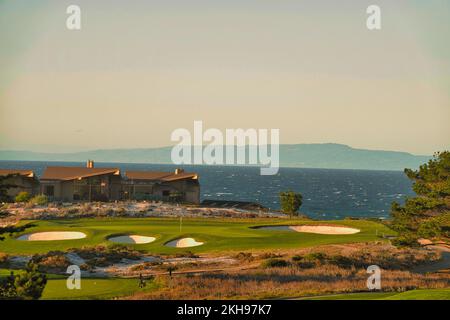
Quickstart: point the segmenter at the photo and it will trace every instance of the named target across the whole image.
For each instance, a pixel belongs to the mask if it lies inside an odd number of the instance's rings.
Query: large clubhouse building
[[[200,202],[200,187],[197,173],[185,173],[183,169],[177,169],[173,172],[135,171],[126,171],[123,177],[119,168],[94,168],[94,161],[88,160],[86,167],[73,167],[53,166],[47,167],[38,182],[32,171],[27,171],[25,176],[25,170],[0,170],[0,175],[8,175],[18,183],[11,193],[12,197],[20,191],[26,191],[32,194],[44,194],[52,201],[70,202],[75,201],[103,201],[126,200],[156,200],[185,202],[197,204]],[[33,188],[25,183],[27,177],[33,177],[37,185]]]

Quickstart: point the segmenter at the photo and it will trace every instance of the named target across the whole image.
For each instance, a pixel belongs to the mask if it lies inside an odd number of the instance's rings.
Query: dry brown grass
[[[267,270],[255,270],[246,272],[234,273],[204,274],[196,276],[158,277],[157,279],[163,289],[148,293],[139,293],[128,298],[136,299],[251,299],[294,297],[333,293],[341,293],[367,291],[366,283],[368,275],[363,269],[344,269],[337,266],[326,265],[317,268],[304,270],[293,267],[285,268],[278,268]],[[450,279],[448,275],[441,274],[427,275],[413,274],[407,271],[401,271],[383,270],[382,275],[382,291],[401,291],[419,288],[444,288],[450,286]]]
[[[450,286],[450,275],[444,273],[423,275],[406,271],[412,266],[437,259],[439,255],[431,251],[412,249],[400,249],[381,243],[375,244],[332,245],[314,248],[274,252],[255,253],[252,258],[260,261],[261,266],[254,269],[231,272],[207,272],[196,275],[159,276],[155,278],[160,284],[159,289],[152,292],[134,294],[128,299],[254,299],[295,297],[336,293],[345,293],[367,291],[367,286],[366,282],[369,276],[366,272],[367,266],[374,264],[382,267],[382,291],[403,291],[412,289],[443,288]],[[286,262],[287,267],[268,267],[266,262],[271,259],[282,260]],[[239,259],[242,267],[250,263],[246,259]],[[306,260],[311,263],[307,267],[303,267]]]

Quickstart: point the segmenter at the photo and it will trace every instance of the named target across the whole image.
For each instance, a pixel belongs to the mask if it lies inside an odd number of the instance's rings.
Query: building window
[[[168,190],[163,190],[162,193],[163,196],[170,196],[170,191]]]
[[[53,197],[54,195],[54,186],[50,185],[49,186],[45,186],[44,194],[50,197]]]

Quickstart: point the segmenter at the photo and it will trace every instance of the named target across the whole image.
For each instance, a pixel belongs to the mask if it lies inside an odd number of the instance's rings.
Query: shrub
[[[439,237],[441,234],[442,230],[440,224],[437,220],[431,219],[431,220],[424,222],[419,226],[418,230],[418,234],[420,237],[429,238]]]
[[[272,268],[283,267],[287,267],[291,264],[285,260],[276,258],[272,258],[263,262],[262,265],[263,268]]]
[[[235,258],[240,261],[252,261],[253,259],[253,257],[252,253],[248,252],[249,253],[243,252],[239,252],[239,253],[235,255]]]
[[[46,275],[39,272],[38,270],[38,266],[30,261],[27,265],[25,272],[15,275],[11,271],[11,275],[3,279],[0,279],[0,299],[9,299],[24,300],[39,299],[41,296],[47,282]]]
[[[282,255],[275,253],[270,252],[266,252],[260,255],[262,256],[259,256],[263,259],[277,258],[282,257]]]
[[[44,205],[48,204],[48,197],[46,195],[40,194],[42,195],[37,195],[30,200],[31,203],[37,205]]]
[[[308,269],[313,268],[317,265],[313,262],[307,261],[298,261],[294,264],[299,268],[304,269]]]
[[[82,258],[86,260],[86,264],[90,267],[105,267],[117,263],[121,262],[122,259],[139,260],[141,256],[140,252],[135,250],[131,247],[124,246],[118,245],[113,245],[109,247],[100,245],[93,247],[84,247],[80,249],[71,249],[70,251],[75,253]]]
[[[358,264],[358,261],[354,261],[350,258],[342,255],[336,255],[329,258],[328,261],[331,264],[336,265],[340,267],[347,268],[354,266],[356,264]]]
[[[299,255],[295,255],[291,258],[293,262],[294,261],[300,261],[304,258],[303,257]]]
[[[316,252],[312,253],[305,255],[304,259],[308,261],[317,261],[322,262],[327,258],[325,254],[321,252]]]
[[[61,272],[65,272],[67,268],[71,263],[64,253],[59,251],[51,251],[46,254],[40,255],[34,255],[32,258],[33,263],[37,264],[40,270],[49,271]]]
[[[136,265],[131,267],[131,271],[141,271],[149,269],[152,267],[158,266],[162,265],[162,262],[158,261],[153,261],[151,262],[145,262],[141,264]]]
[[[412,246],[410,247],[418,246],[418,241],[417,243],[418,238],[417,236],[411,233],[406,233],[401,235],[395,239],[392,240],[392,244],[396,246],[402,247],[407,246]]]
[[[299,255],[295,255],[290,259],[294,262],[297,267],[306,269],[315,267],[318,263],[322,263],[326,261],[327,260],[327,256],[325,254],[318,252],[314,253],[311,253],[304,256]]]
[[[21,203],[26,202],[28,202],[30,199],[30,194],[28,192],[24,191],[18,193],[16,197],[15,198],[15,202]]]
[[[188,251],[183,252],[179,253],[178,252],[175,256],[178,258],[199,258],[199,256],[188,250]]]

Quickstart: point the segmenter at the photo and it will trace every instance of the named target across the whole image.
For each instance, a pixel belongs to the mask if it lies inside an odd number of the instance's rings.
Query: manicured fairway
[[[137,219],[117,218],[105,218],[101,219],[22,221],[22,225],[26,224],[31,225],[24,232],[7,235],[5,240],[0,242],[0,252],[12,254],[27,254],[47,252],[53,250],[63,250],[101,244],[113,244],[108,238],[115,235],[133,234],[152,237],[156,237],[156,241],[146,244],[131,244],[134,248],[153,253],[165,253],[169,254],[183,251],[202,252],[237,250],[268,249],[306,247],[325,244],[359,242],[381,240],[380,235],[394,235],[395,233],[382,224],[370,221],[353,220],[335,221],[286,220],[274,219],[254,219],[244,220],[222,219],[183,219],[181,231],[179,219],[169,218],[141,218]],[[321,224],[346,226],[361,229],[360,233],[348,235],[327,235],[256,229],[250,227],[276,224],[281,225],[292,224],[290,225]],[[86,233],[87,237],[83,239],[73,240],[43,241],[20,241],[16,239],[19,235],[43,231],[74,231]],[[190,237],[205,244],[201,246],[181,249],[168,247],[163,244],[181,237]]]
[[[388,297],[387,300],[450,300],[450,288],[446,289],[424,290],[415,290],[409,291]]]
[[[301,299],[302,300],[450,300],[450,288],[446,289],[441,289],[419,290],[413,290],[401,293],[392,292],[372,293],[356,293],[344,294],[330,295],[314,297],[310,297]]]
[[[313,297],[300,298],[299,300],[382,300],[390,297],[397,294],[397,293],[393,292],[389,292],[385,293],[386,292],[378,293],[372,293],[366,292],[368,293],[359,293],[337,294],[325,295],[321,296]]]
[[[145,288],[140,289],[138,285],[138,279],[107,278],[109,279],[81,279],[81,289],[77,289],[69,290],[66,285],[66,279],[62,279],[48,280],[41,299],[49,299],[53,300],[62,299],[66,300],[71,299],[110,299],[116,297],[130,295],[136,292],[141,291],[152,290],[156,286],[151,282],[147,282]]]

